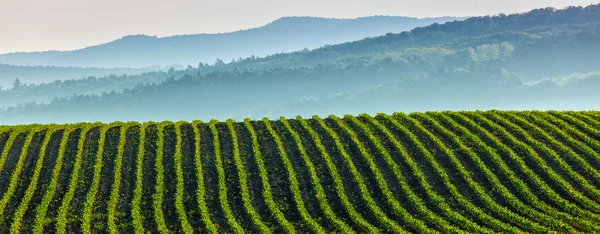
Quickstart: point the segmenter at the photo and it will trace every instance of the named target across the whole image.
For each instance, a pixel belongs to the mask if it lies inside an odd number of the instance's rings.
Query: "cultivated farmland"
[[[147,233],[402,233],[409,232],[432,233],[524,233],[550,233],[600,232],[600,112],[520,112],[488,111],[484,112],[437,112],[368,116],[320,117],[271,120],[189,122],[133,123],[0,126],[0,233]]]

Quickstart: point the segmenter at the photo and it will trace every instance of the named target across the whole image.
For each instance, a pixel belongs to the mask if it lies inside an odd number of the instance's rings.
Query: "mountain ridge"
[[[306,48],[315,48],[327,44],[334,44],[362,39],[366,37],[382,35],[389,32],[400,32],[435,23],[466,19],[458,17],[418,18],[395,16],[374,16],[352,19],[334,19],[314,17],[283,17],[260,27],[225,33],[179,35],[163,37],[144,35],[128,35],[116,40],[71,51],[38,52],[30,53],[9,53],[0,55],[0,63],[15,65],[41,65],[95,67],[111,68],[116,67],[129,67],[136,68],[177,63],[185,65],[194,65],[200,62],[211,62],[218,58],[228,61],[232,59],[254,55],[263,56],[281,52],[289,52]],[[321,23],[311,23],[316,20]],[[367,20],[369,23],[360,23]]]

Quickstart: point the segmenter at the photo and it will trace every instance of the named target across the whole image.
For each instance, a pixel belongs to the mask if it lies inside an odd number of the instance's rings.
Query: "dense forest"
[[[24,66],[16,65],[0,64],[0,87],[7,89],[14,87],[15,83],[21,85],[32,84],[51,83],[60,80],[73,80],[91,77],[101,77],[115,75],[137,75],[146,72],[161,70],[161,66],[147,67],[138,69],[134,68],[112,68],[112,69],[88,67],[67,67],[45,66]]]
[[[176,70],[172,68],[165,72],[157,71],[145,72],[139,75],[117,75],[113,74],[100,77],[91,76],[78,79],[58,80],[46,83],[34,84],[28,84],[20,81],[20,79],[15,79],[12,84],[12,88],[4,90],[0,90],[0,105],[5,107],[12,106],[22,103],[29,103],[33,102],[42,103],[47,103],[56,98],[61,98],[68,97],[74,94],[82,95],[91,94],[98,94],[116,92],[121,92],[127,89],[131,89],[142,84],[158,84],[170,78],[181,77],[184,75],[197,74],[197,71],[189,69],[183,70]]]

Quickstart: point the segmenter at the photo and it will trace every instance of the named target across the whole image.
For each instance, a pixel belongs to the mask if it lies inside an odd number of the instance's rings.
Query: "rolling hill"
[[[583,7],[570,7],[563,9],[546,8],[518,14],[476,17],[465,20],[432,25],[397,34],[392,34],[309,50],[258,57],[253,56],[230,63],[218,62],[211,65],[203,63],[180,71],[153,72],[137,76],[130,76],[86,79],[75,81],[59,81],[49,84],[33,85],[0,91],[0,122],[7,124],[90,122],[100,121],[109,122],[121,120],[146,121],[212,119],[276,118],[280,116],[375,113],[396,111],[413,112],[436,110],[541,109],[553,109],[551,105],[558,104],[565,110],[586,110],[600,108],[596,87],[599,83],[600,62],[600,4]]]
[[[111,68],[113,69],[95,68],[67,67],[45,66],[23,66],[0,64],[0,86],[4,87],[4,89],[13,87],[13,82],[17,79],[24,84],[32,84],[51,83],[58,80],[74,80],[91,77],[103,77],[111,75],[138,75],[147,72],[159,70],[161,67],[148,67],[136,69],[132,68]]]
[[[541,103],[552,103],[564,100],[581,100],[572,106],[594,107],[592,102],[580,103],[595,92],[584,88],[582,92],[574,92],[570,81],[558,86],[552,82],[535,83],[541,81],[598,73],[600,66],[594,62],[600,60],[600,4],[584,7],[570,7],[563,9],[544,8],[518,14],[474,17],[466,20],[431,25],[396,34],[392,33],[362,40],[287,53],[280,53],[262,57],[252,56],[229,63],[221,61],[213,64],[202,63],[184,69],[130,76],[61,81],[0,91],[0,105],[6,108],[0,111],[0,120],[6,123],[105,121],[129,119],[138,121],[180,119],[218,119],[271,116],[270,117],[337,113],[337,114],[404,110],[408,112],[433,110],[494,109],[518,105],[520,109],[530,109]],[[163,113],[154,113],[156,104],[168,107]],[[210,100],[228,100],[228,109]],[[584,83],[593,86],[597,76],[589,76]]]
[[[111,68],[116,67],[127,67],[138,68],[156,65],[164,66],[176,63],[183,65],[195,65],[201,62],[212,62],[219,58],[226,61],[252,56],[265,56],[276,53],[296,51],[305,48],[314,48],[328,44],[336,44],[381,35],[392,32],[397,33],[432,24],[465,19],[450,17],[428,18],[421,19],[404,17],[380,16],[351,19],[336,19],[305,17],[285,17],[261,27],[228,33],[187,35],[182,35],[159,38],[154,36],[138,35],[132,35],[107,43],[71,51],[58,51],[27,53],[13,53],[0,55],[0,63],[19,65],[40,65]]]
[[[215,233],[220,232],[251,233],[402,233],[409,232],[432,233],[549,233],[600,232],[600,112],[514,112],[488,111],[484,112],[436,112],[371,116],[367,115],[303,119],[255,120],[235,121],[136,123],[89,124],[1,126],[0,131],[0,233],[79,233],[102,232],[145,233]]]
[[[519,104],[519,109],[541,108],[535,103],[574,100],[566,109],[583,110],[599,107],[597,102],[585,98],[597,94],[600,66],[594,62],[600,60],[600,24],[592,23],[582,25],[572,24],[561,27],[552,27],[528,31],[510,32],[460,40],[447,46],[409,48],[388,52],[327,61],[316,65],[287,68],[268,68],[260,69],[213,66],[166,72],[155,72],[140,76],[105,78],[29,86],[0,92],[0,103],[13,104],[0,112],[0,120],[6,123],[56,123],[128,120],[145,121],[208,119],[236,119],[303,115],[390,112],[398,109],[409,112],[435,110],[468,110],[505,108]],[[155,84],[134,86],[146,80],[154,80]],[[31,104],[26,101],[40,101],[44,103]],[[454,46],[470,43],[468,47]],[[158,106],[162,112],[155,112]],[[121,84],[128,89],[119,88]]]

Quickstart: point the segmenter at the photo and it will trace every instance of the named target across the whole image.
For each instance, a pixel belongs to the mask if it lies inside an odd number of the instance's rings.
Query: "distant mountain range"
[[[210,34],[182,35],[160,38],[154,36],[138,35],[126,36],[122,38],[108,43],[72,51],[55,51],[24,53],[12,53],[0,55],[0,64],[21,65],[96,67],[102,67],[106,68],[123,67],[139,68],[157,65],[165,66],[173,64],[196,65],[200,62],[211,63],[219,58],[227,62],[233,59],[255,56],[264,56],[277,53],[301,50],[305,48],[312,49],[328,44],[335,44],[383,35],[387,33],[397,33],[432,24],[465,19],[454,17],[424,18],[423,19],[404,17],[380,16],[372,16],[353,19],[338,19],[307,17],[285,17],[261,27],[228,33]]]

